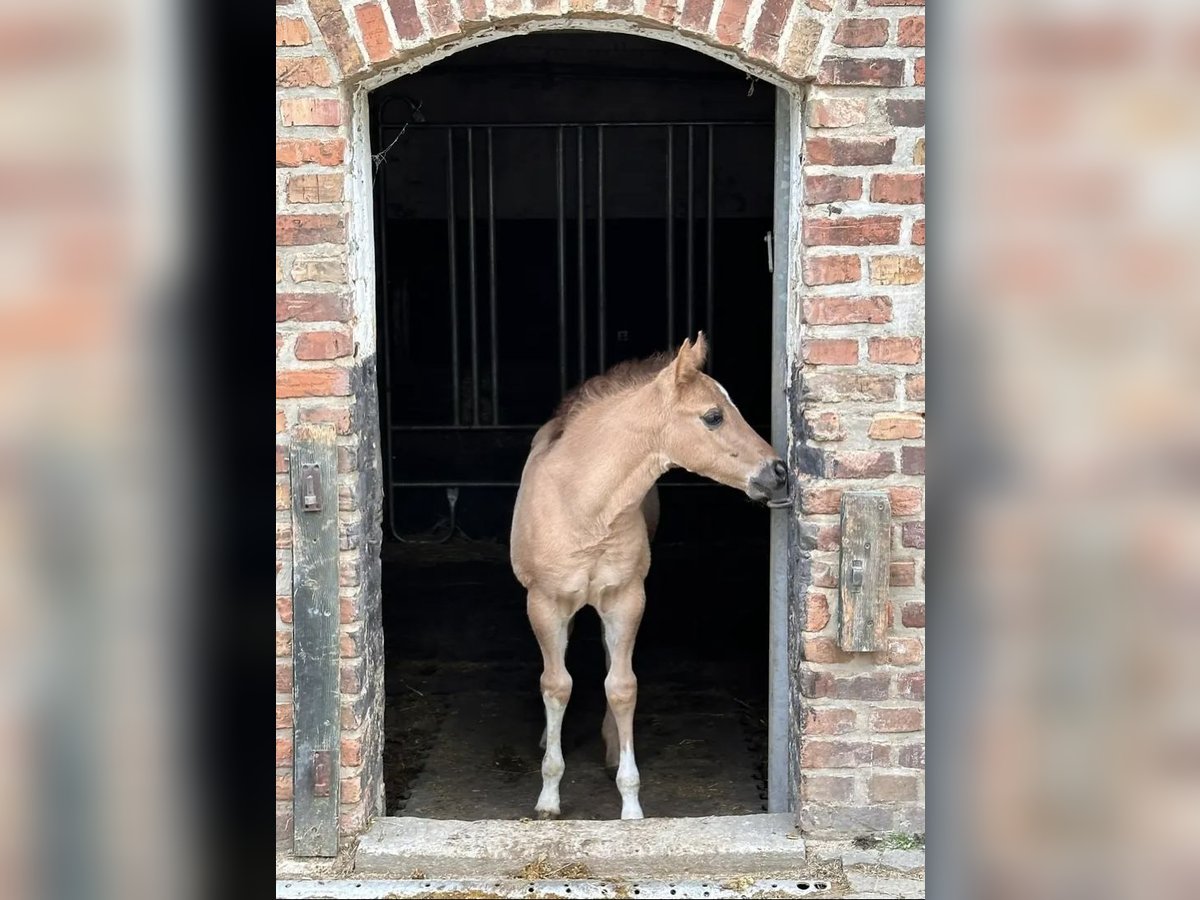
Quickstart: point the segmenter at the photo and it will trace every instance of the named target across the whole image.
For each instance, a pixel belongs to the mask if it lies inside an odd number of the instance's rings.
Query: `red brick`
[[[278,444],[276,446],[276,474],[283,474],[288,472],[287,450],[285,446]]]
[[[870,800],[877,802],[909,801],[918,799],[919,791],[918,777],[914,775],[905,775],[876,773],[871,775],[868,782],[868,795]]]
[[[414,0],[388,0],[399,38],[403,40],[415,40],[423,34],[423,26],[420,20]],[[463,6],[463,19],[469,19],[473,17],[468,14],[467,4]]]
[[[802,671],[800,681],[801,691],[804,696],[812,698],[826,697],[843,700],[887,700],[891,681],[890,675],[876,673],[853,676],[836,676],[827,672],[815,672],[807,669]]]
[[[281,621],[286,624],[291,624],[293,621],[293,609],[291,597],[281,596],[276,597],[277,613]]]
[[[837,642],[830,638],[819,637],[803,640],[803,659],[810,662],[825,663],[838,663],[850,661],[854,656],[844,652],[839,648]]]
[[[806,706],[803,733],[808,734],[838,735],[850,732],[856,728],[857,713],[852,709]]]
[[[806,143],[805,148],[808,163],[813,165],[860,166],[886,165],[892,163],[895,153],[896,141],[895,137],[853,138],[840,138],[819,136],[810,138]]]
[[[349,321],[349,306],[347,298],[342,295],[334,293],[276,293],[276,322],[292,321],[309,322],[336,321]]]
[[[293,167],[306,164],[313,164],[327,166],[336,166],[344,163],[346,144],[345,140],[340,138],[331,140],[306,139],[277,141],[276,148],[276,167]]]
[[[362,744],[359,738],[347,736],[341,736],[340,747],[341,764],[350,767],[356,767],[362,764]]]
[[[892,400],[895,396],[895,379],[889,375],[878,375],[868,374],[857,371],[835,370],[819,370],[805,374],[803,381],[804,389],[812,401],[823,403],[833,403],[847,401],[879,402]]]
[[[915,672],[900,676],[897,681],[897,697],[904,699],[925,700],[925,672]]]
[[[462,11],[462,19],[467,22],[484,21],[488,19],[488,12],[485,0],[460,0],[460,4]],[[557,13],[558,7],[554,7]]]
[[[830,441],[841,440],[845,435],[841,425],[840,418],[836,412],[806,409],[803,414],[805,436],[815,441]]]
[[[343,122],[343,109],[341,101],[336,99],[305,98],[284,98],[279,105],[282,125],[287,126],[337,126]]]
[[[280,523],[276,523],[276,549],[287,549],[291,547],[291,540],[292,536],[290,524]]]
[[[924,184],[924,176],[920,174],[881,174],[872,176],[870,198],[874,202],[905,204],[925,203]]]
[[[356,6],[354,11],[368,56],[373,63],[390,58],[393,49],[390,35],[381,8],[373,3]]]
[[[750,0],[724,0],[721,6],[716,25],[716,35],[719,43],[731,47],[740,44],[741,37],[746,21]]]
[[[808,740],[802,744],[801,765],[806,768],[820,769],[831,768],[856,768],[861,766],[888,765],[891,760],[891,748],[886,745],[862,742],[842,741]]]
[[[833,524],[819,527],[816,535],[817,549],[823,551],[835,551],[840,549],[841,529],[840,524]]]
[[[858,256],[806,256],[803,265],[803,278],[806,285],[813,286],[831,284],[853,283],[861,279],[861,264]]]
[[[808,487],[801,488],[801,509],[804,513],[813,515],[822,514],[834,514],[840,512],[840,504],[843,491],[839,488]]]
[[[431,37],[441,37],[457,33],[461,30],[458,14],[449,0],[426,0],[425,6],[431,29],[430,33]],[[534,0],[534,10],[538,11],[541,0]],[[558,11],[557,0],[554,0],[554,12]]]
[[[890,563],[889,581],[890,585],[896,587],[915,586],[915,564],[913,560],[895,560]]]
[[[806,176],[804,180],[804,202],[809,205],[822,204],[837,201],[859,200],[862,195],[862,179],[855,177],[828,175],[817,175],[815,176]]]
[[[916,446],[903,447],[901,452],[902,464],[902,473],[910,475],[925,475],[925,448]]]
[[[913,337],[896,337],[894,338],[871,338],[868,342],[868,356],[870,360],[877,363],[910,365],[919,363],[921,356],[921,339]]]
[[[858,341],[854,339],[826,339],[824,340],[807,340],[802,343],[803,361],[810,364],[839,365],[852,365],[858,362]]]
[[[925,122],[924,99],[895,99],[886,101],[885,106],[886,114],[890,124],[900,127],[923,127]]]
[[[288,57],[276,59],[276,87],[329,87],[333,85],[333,78],[327,61],[320,57]]]
[[[830,622],[830,613],[827,596],[823,594],[815,593],[807,595],[805,602],[805,610],[806,620],[804,630],[811,632],[819,632]]]
[[[869,426],[868,437],[879,440],[895,440],[920,438],[924,432],[924,417],[914,413],[890,413],[877,415]]]
[[[829,476],[835,478],[866,478],[881,477],[895,472],[896,461],[893,453],[886,451],[841,451],[830,454]]]
[[[345,435],[350,433],[351,425],[351,415],[349,410],[343,408],[315,407],[302,409],[300,413],[300,421],[305,423],[318,424],[334,424],[337,435]]]
[[[808,123],[812,128],[839,128],[865,124],[868,116],[868,102],[866,98],[828,98],[810,101],[807,110]]]
[[[291,279],[297,283],[327,283],[344,284],[346,280],[346,271],[344,262],[337,258],[325,258],[305,259],[294,259],[290,272]]]
[[[713,0],[681,0],[680,5],[681,9],[679,23],[685,29],[696,32],[706,32],[713,8]]]
[[[884,46],[887,42],[889,30],[887,19],[875,19],[853,18],[844,20],[838,25],[833,38],[833,43],[846,47],[877,47]]]
[[[875,7],[890,7],[894,6],[923,7],[925,4],[924,0],[868,0],[868,6]]]
[[[277,215],[276,242],[278,246],[287,246],[310,245],[329,242],[343,242],[347,239],[345,221],[342,216],[334,214],[320,215]]]
[[[899,242],[900,222],[899,217],[881,216],[858,217],[808,218],[803,223],[803,240],[807,246],[854,246],[895,244]]]
[[[277,662],[276,667],[276,683],[275,687],[277,693],[290,693],[292,690],[292,664],[289,660],[288,662]]]
[[[914,65],[914,84],[921,86],[925,86],[925,57],[921,56],[916,59]]]
[[[802,796],[804,800],[815,802],[838,803],[846,802],[851,799],[854,777],[821,775],[810,775],[804,774],[802,778]]]
[[[894,516],[915,515],[921,511],[922,499],[922,491],[920,487],[906,486],[897,486],[888,489],[890,505]]]
[[[905,398],[911,400],[925,400],[925,374],[919,374],[907,375],[905,378]]]
[[[292,635],[290,631],[276,631],[275,637],[276,643],[276,657],[290,657],[292,654]]]
[[[925,522],[923,521],[916,521],[904,522],[901,527],[901,546],[918,549],[925,549]]]
[[[282,17],[276,17],[276,46],[301,46],[310,44],[310,37],[307,25],[302,19]]]
[[[286,733],[282,733],[277,732],[275,750],[277,767],[286,766],[291,766],[293,759],[293,740],[289,729]]]
[[[331,173],[329,174],[312,174],[294,175],[288,179],[286,196],[289,203],[324,203],[339,202],[343,199],[344,177],[341,173]]]
[[[276,773],[275,790],[276,800],[293,800],[293,769],[288,770]]]
[[[812,325],[881,324],[892,320],[892,304],[889,298],[881,296],[872,297],[809,297],[804,300],[804,309],[805,321]]]
[[[824,85],[848,85],[899,86],[903,84],[904,68],[904,61],[899,59],[879,58],[829,57],[824,60],[817,75],[817,83]]]
[[[877,708],[870,711],[870,725],[872,732],[887,733],[915,732],[922,730],[923,716],[923,709],[916,707],[906,707],[902,708]]]
[[[291,728],[293,723],[293,704],[290,702],[276,703],[276,728]]]
[[[904,604],[901,615],[902,624],[906,627],[913,628],[925,628],[925,602],[911,601]]]
[[[286,413],[282,410],[276,410],[276,424],[277,434],[285,431],[287,426]]]
[[[361,658],[352,660],[342,660],[340,664],[340,690],[346,694],[353,694],[358,693],[362,690],[365,667],[364,660]]]
[[[276,398],[281,399],[304,397],[345,396],[350,394],[349,372],[342,368],[329,368],[325,369],[311,369],[276,372]]]
[[[836,589],[838,585],[838,570],[836,566],[828,562],[818,562],[814,561],[811,566],[811,585],[818,588]]]
[[[921,219],[914,222],[912,230],[912,244],[922,246],[926,245],[925,228],[925,220]]]
[[[353,343],[349,333],[338,331],[301,332],[297,337],[295,348],[295,357],[300,360],[328,360],[347,356],[352,353]]]
[[[328,46],[337,58],[343,73],[355,73],[363,68],[364,63],[356,42],[350,31],[349,24],[338,0],[308,0],[309,7]]]
[[[791,8],[793,0],[764,0],[760,13],[749,42],[750,55],[760,59],[767,59],[773,62],[779,47],[779,38],[783,31],[787,16]]]
[[[894,637],[889,639],[885,657],[887,664],[900,666],[917,664],[923,661],[923,647],[920,641],[914,638],[900,638]]]
[[[340,801],[344,804],[351,804],[359,802],[361,798],[361,776],[353,776],[341,779],[339,786],[340,796]]]
[[[925,769],[925,747],[924,743],[918,743],[898,748],[897,759],[897,763],[899,767]]]
[[[910,16],[899,19],[897,43],[900,47],[925,47],[925,16]]]

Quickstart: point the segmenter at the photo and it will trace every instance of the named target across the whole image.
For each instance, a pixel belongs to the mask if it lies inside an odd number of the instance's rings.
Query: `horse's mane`
[[[560,402],[551,421],[554,426],[550,431],[549,438],[551,442],[557,439],[580,413],[600,401],[623,393],[648,383],[662,371],[674,358],[672,354],[663,352],[640,360],[629,360],[618,363],[605,372],[588,379],[567,393]]]

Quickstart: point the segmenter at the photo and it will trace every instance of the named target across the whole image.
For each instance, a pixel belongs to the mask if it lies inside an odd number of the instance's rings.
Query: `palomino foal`
[[[787,470],[772,447],[749,427],[722,386],[702,372],[707,344],[701,332],[694,343],[686,339],[677,354],[620,364],[583,384],[564,400],[553,418],[535,434],[515,502],[510,555],[515,575],[527,591],[527,612],[542,653],[544,666],[540,682],[546,712],[542,790],[535,809],[542,819],[560,814],[559,786],[564,770],[560,729],[573,684],[564,660],[573,616],[586,604],[595,607],[601,619],[608,666],[605,688],[608,707],[602,728],[607,766],[617,766],[616,781],[622,800],[622,819],[642,819],[632,730],[637,688],[631,657],[645,602],[644,580],[650,565],[649,538],[657,522],[658,504],[655,481],[670,468],[680,467],[743,491],[752,498],[780,506],[788,502]]]

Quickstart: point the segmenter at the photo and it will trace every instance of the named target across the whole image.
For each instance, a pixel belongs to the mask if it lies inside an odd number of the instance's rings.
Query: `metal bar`
[[[585,258],[585,223],[584,158],[584,131],[581,125],[577,130],[577,174],[578,214],[577,243],[578,277],[578,312],[579,378],[581,384],[586,378],[586,307]]]
[[[799,727],[791,715],[792,682],[789,655],[789,601],[790,587],[789,548],[795,538],[796,511],[784,508],[770,511],[769,569],[770,573],[768,678],[769,694],[768,717],[768,812],[787,812],[792,810],[799,773],[793,769],[794,729]],[[792,139],[793,107],[791,94],[780,89],[776,94],[776,124],[774,174],[775,193],[773,229],[776,236],[772,307],[771,426],[772,442],[794,472],[794,463],[788,438],[790,413],[787,394],[792,384],[791,373],[787,371],[789,266],[791,185],[794,148]]]
[[[498,386],[498,325],[497,302],[494,176],[493,141],[493,130],[488,127],[487,134],[488,199],[489,281],[489,316],[490,332],[491,388],[492,423],[496,425],[499,421]]]
[[[598,372],[606,371],[606,355],[605,351],[606,329],[605,249],[604,194],[604,126],[598,126],[597,131],[597,245],[598,258],[597,267],[598,291]]]
[[[692,338],[694,331],[694,126],[689,125],[687,129],[687,219],[686,242],[686,287],[687,305],[686,309],[687,337]]]
[[[404,432],[457,432],[520,431],[529,431],[534,432],[541,428],[545,423],[533,424],[456,426],[452,425],[396,425],[390,426],[390,430]]]
[[[667,306],[667,334],[666,349],[673,349],[675,338],[674,309],[674,193],[673,189],[674,175],[674,127],[667,124],[666,183],[666,240],[667,262],[666,270],[667,284],[666,294]]]
[[[458,292],[456,238],[456,222],[454,168],[454,133],[452,129],[447,131],[447,147],[448,151],[447,172],[447,212],[448,234],[449,284],[450,301],[452,392],[453,420],[455,425],[461,424],[460,393],[460,370],[458,324]]]
[[[725,127],[770,127],[773,123],[769,120],[662,120],[628,121],[614,120],[610,121],[589,122],[573,121],[534,123],[489,122],[427,123],[402,123],[390,124],[384,123],[381,127],[386,130],[397,130],[404,128],[411,130],[430,130],[460,128],[482,128],[515,129],[605,127],[646,127],[659,128],[667,126],[684,126],[705,127],[711,125]]]
[[[376,224],[379,234],[379,252],[377,256],[381,289],[378,294],[382,299],[382,312],[380,316],[384,378],[382,412],[386,434],[392,429],[392,379],[390,329],[389,276],[387,261],[387,189],[386,185],[387,163],[386,158],[379,166],[374,175],[374,185],[376,204]],[[389,441],[384,451],[384,464],[389,487],[394,479],[394,462]],[[388,524],[393,536],[398,536],[395,520],[395,504],[389,488],[387,496]],[[382,130],[377,128],[376,147],[382,147]]]
[[[714,246],[714,128],[710,125],[707,129],[707,207],[706,230],[706,329],[708,348],[708,372],[715,372],[713,348],[714,308],[713,260]]]
[[[556,178],[557,202],[557,265],[558,287],[558,324],[560,396],[565,395],[567,390],[566,306],[565,232],[564,161],[564,130],[560,126],[557,131]]]
[[[479,365],[477,291],[477,263],[475,225],[475,181],[473,140],[474,128],[467,128],[468,217],[468,240],[469,260],[468,273],[469,277],[471,366],[472,374],[472,422],[477,424],[479,420]]]
[[[519,486],[519,480],[501,481],[462,481],[449,480],[445,481],[398,481],[391,483],[394,488],[435,488],[456,487],[469,488],[492,487],[511,487],[515,488]],[[679,482],[658,482],[655,487],[662,488],[681,488],[717,490],[723,486],[712,482],[703,483]]]

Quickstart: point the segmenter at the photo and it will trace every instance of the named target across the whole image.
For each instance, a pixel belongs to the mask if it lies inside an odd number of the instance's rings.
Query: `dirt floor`
[[[384,557],[387,709],[384,759],[388,814],[450,819],[517,819],[531,816],[541,783],[539,739],[544,721],[538,685],[541,657],[525,617],[523,593],[509,570],[506,549],[493,543],[426,547],[390,545]],[[646,816],[692,816],[753,813],[765,811],[765,680],[766,630],[756,613],[735,616],[736,622],[712,612],[745,605],[750,599],[739,592],[738,565],[722,566],[725,578],[706,570],[689,583],[683,565],[696,556],[662,548],[647,586],[648,606],[634,659],[640,695],[635,721],[635,744],[642,782],[641,799]],[[619,818],[620,796],[604,765],[600,727],[604,713],[604,663],[598,618],[587,608],[578,617],[567,659],[575,686],[564,724],[563,744],[566,767],[561,789],[563,818]],[[716,601],[697,599],[701,589]]]

